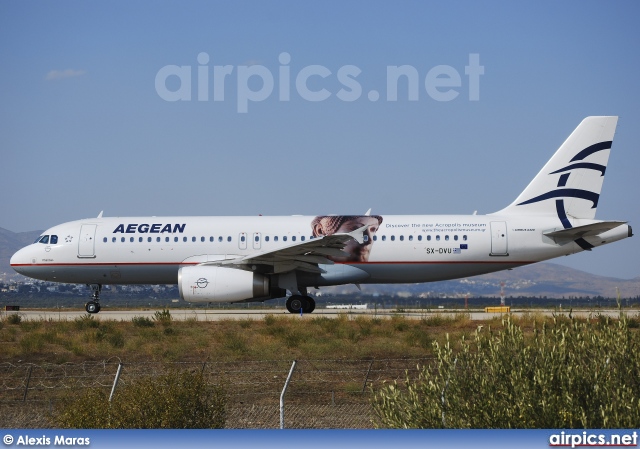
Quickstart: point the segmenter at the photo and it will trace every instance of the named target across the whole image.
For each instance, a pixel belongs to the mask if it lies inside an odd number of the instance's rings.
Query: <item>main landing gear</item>
[[[92,290],[92,300],[86,303],[85,307],[86,311],[90,314],[94,314],[100,312],[101,308],[99,302],[99,296],[101,291],[102,285],[100,284],[87,284]]]
[[[309,296],[296,295],[292,295],[287,299],[286,304],[287,310],[291,313],[300,313],[301,309],[303,313],[312,313],[315,309],[316,304],[314,299]]]

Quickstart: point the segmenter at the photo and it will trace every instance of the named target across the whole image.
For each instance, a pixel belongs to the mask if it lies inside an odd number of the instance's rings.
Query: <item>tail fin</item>
[[[594,219],[603,182],[611,146],[617,123],[618,116],[594,116],[585,118],[513,203],[495,214],[508,214],[557,215],[566,227],[571,227],[567,218]]]

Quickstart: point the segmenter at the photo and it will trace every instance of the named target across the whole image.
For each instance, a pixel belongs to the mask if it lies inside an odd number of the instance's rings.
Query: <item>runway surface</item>
[[[349,310],[341,309],[317,309],[311,314],[290,314],[285,309],[169,309],[173,320],[215,321],[222,320],[244,320],[249,319],[260,320],[269,315],[288,317],[292,319],[310,319],[319,317],[336,318],[345,315],[351,319],[358,317],[381,318],[390,318],[394,316],[402,316],[408,319],[424,319],[436,316],[451,317],[461,313],[468,313],[471,320],[487,320],[504,315],[500,313],[487,313],[478,309],[469,311],[462,309],[455,310],[449,309],[428,310],[424,309],[415,310],[407,309],[401,312],[390,309],[353,309]],[[17,312],[13,311],[1,311],[1,317],[16,313],[26,320],[72,320],[89,315],[83,310],[51,309],[47,310],[39,309],[35,310],[23,309]],[[511,315],[538,314],[549,316],[554,314],[566,316],[570,314],[574,317],[584,317],[600,315],[615,317],[619,316],[619,311],[615,309],[606,309],[576,310],[562,309],[556,310],[546,309],[512,310]],[[129,321],[135,317],[144,317],[153,319],[156,312],[163,309],[127,310],[114,310],[104,309],[93,317],[102,320]],[[638,310],[630,310],[626,313],[632,316],[638,316]]]

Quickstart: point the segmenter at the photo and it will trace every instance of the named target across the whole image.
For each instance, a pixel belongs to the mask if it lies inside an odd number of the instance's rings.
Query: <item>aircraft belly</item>
[[[360,283],[367,284],[390,283],[411,283],[432,282],[478,275],[502,270],[524,265],[522,262],[509,262],[505,261],[492,263],[480,262],[456,263],[441,263],[437,262],[429,263],[395,263],[387,264],[381,263],[356,265],[361,269],[369,273],[370,277]]]
[[[34,278],[54,282],[89,284],[96,283],[108,285],[113,284],[177,284],[177,275],[180,264],[165,264],[107,265],[85,265],[79,266],[75,265],[67,266],[44,266],[22,267],[21,273]]]

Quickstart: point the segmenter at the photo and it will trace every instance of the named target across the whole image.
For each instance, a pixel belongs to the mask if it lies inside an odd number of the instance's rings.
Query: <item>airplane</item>
[[[216,217],[103,217],[102,211],[97,217],[64,223],[46,230],[34,243],[19,250],[11,257],[10,265],[20,274],[45,281],[86,284],[92,288],[92,297],[85,307],[89,314],[100,312],[100,292],[104,284],[177,284],[182,300],[195,303],[229,303],[261,301],[288,296],[286,307],[290,313],[312,313],[316,302],[308,293],[309,288],[348,284],[418,283],[467,277],[508,269],[585,251],[632,236],[632,228],[624,221],[600,221],[595,217],[618,116],[595,116],[585,118],[518,197],[504,209],[485,215],[373,215],[369,211],[363,215]]]

